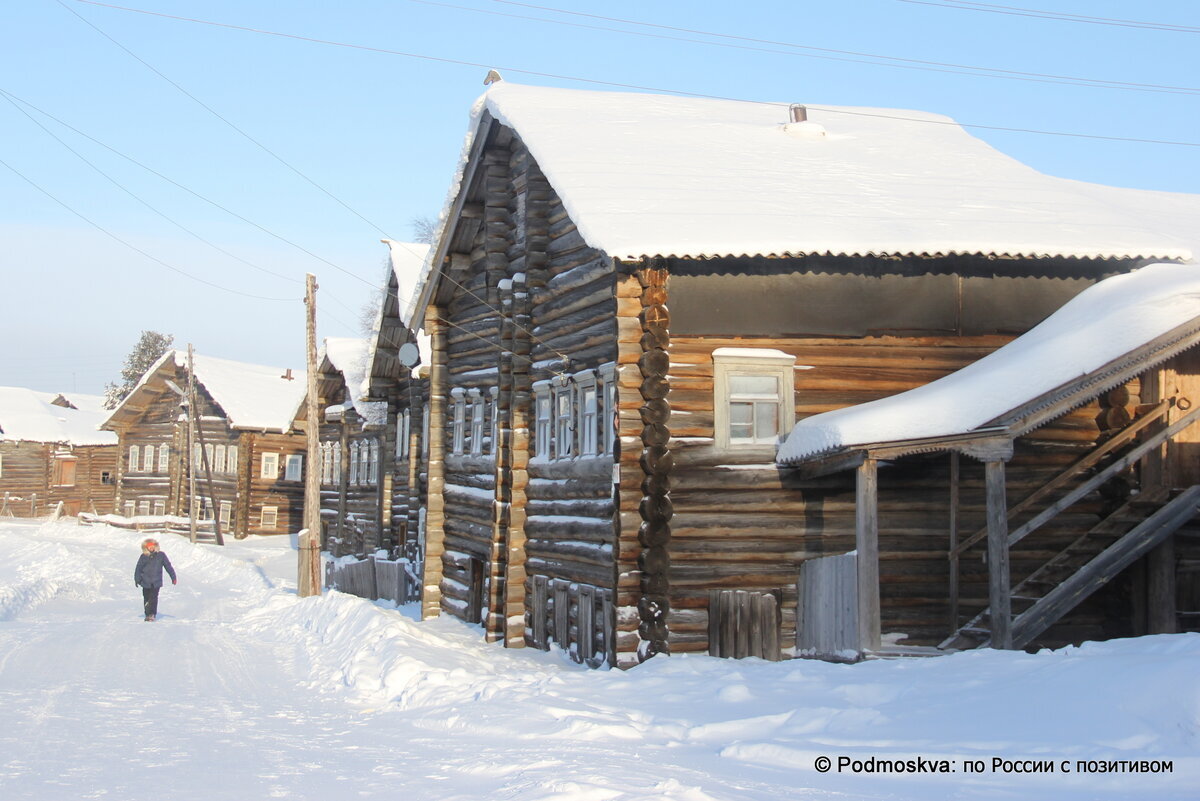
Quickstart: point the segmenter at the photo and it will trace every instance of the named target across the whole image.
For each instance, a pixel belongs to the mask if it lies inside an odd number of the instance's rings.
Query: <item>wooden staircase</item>
[[[1073,608],[1166,538],[1200,514],[1200,485],[1196,485],[1171,498],[1165,490],[1143,493],[1133,497],[1110,515],[1053,557],[1012,590],[1013,621],[1013,648],[1023,648]],[[991,633],[990,609],[985,609],[939,645],[941,650],[961,650],[990,645]]]

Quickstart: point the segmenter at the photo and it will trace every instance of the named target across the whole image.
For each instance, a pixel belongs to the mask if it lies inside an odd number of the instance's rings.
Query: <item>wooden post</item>
[[[187,392],[188,412],[187,451],[186,459],[188,466],[188,496],[187,505],[189,521],[189,541],[194,544],[197,540],[196,512],[195,459],[195,444],[196,422],[194,364],[194,346],[189,342],[188,347],[188,387]]]
[[[198,424],[195,429],[199,442],[199,450],[205,474],[209,500],[211,501],[214,515],[213,519],[215,540],[217,545],[224,545],[224,543],[219,521],[219,504],[215,493],[210,462],[208,456],[202,428],[202,424]],[[192,400],[192,406],[198,405],[198,398],[193,393]]]
[[[950,557],[948,581],[949,595],[949,632],[953,635],[959,628],[960,570],[959,558],[956,552],[958,545],[958,526],[960,479],[960,454],[953,450],[950,454],[950,497],[949,520],[949,551]]]
[[[425,552],[422,593],[422,619],[439,616],[441,609],[441,584],[443,572],[445,505],[444,492],[445,420],[446,398],[448,394],[447,336],[448,326],[442,319],[440,307],[432,303],[426,309],[425,328],[431,342],[431,358],[428,399],[430,417],[428,450]]]
[[[1005,464],[1003,460],[993,459],[985,462],[989,589],[989,606],[991,625],[991,647],[999,649],[1009,649],[1013,648],[1008,535],[1005,470]]]
[[[298,596],[305,597],[320,595],[322,590],[321,562],[319,549],[320,537],[320,474],[316,468],[319,458],[319,432],[317,386],[316,311],[316,286],[315,276],[309,272],[306,276],[306,374],[307,388],[306,411],[306,442],[305,487],[303,520],[305,532],[300,538],[298,564]]]
[[[881,625],[879,568],[877,464],[875,459],[867,457],[857,470],[856,481],[856,536],[858,596],[857,607],[859,652],[878,650],[881,644]]]
[[[1176,558],[1175,535],[1170,535],[1164,541],[1149,552],[1146,558],[1146,582],[1147,596],[1146,611],[1147,629],[1149,634],[1178,633],[1178,620],[1176,604]]]

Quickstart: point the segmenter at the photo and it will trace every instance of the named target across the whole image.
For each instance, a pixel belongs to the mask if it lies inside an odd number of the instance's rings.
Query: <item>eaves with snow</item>
[[[99,426],[108,416],[108,411],[89,408],[67,408],[53,403],[57,395],[16,387],[0,387],[0,441],[22,441],[82,446],[117,444],[117,437],[113,432],[99,430]],[[87,399],[88,407],[95,396],[78,396]]]
[[[623,261],[656,256],[698,259],[745,256],[939,256],[980,254],[1000,257],[1176,260],[1190,257],[1188,244],[1132,218],[1105,187],[1098,195],[1089,184],[1046,176],[991,147],[945,116],[915,111],[856,107],[808,106],[806,123],[789,123],[789,104],[531,87],[502,81],[491,86],[475,105],[459,168],[441,217],[444,228],[459,192],[473,144],[493,119],[517,132],[553,186],[587,244]]]
[[[228,360],[196,353],[194,357],[194,369],[196,381],[223,411],[231,428],[238,430],[289,432],[307,390],[306,372]],[[187,353],[173,349],[167,352],[147,371],[134,389],[112,412],[104,424],[108,429],[130,415],[135,398],[152,381],[176,380],[177,376],[184,375],[187,367]]]
[[[1200,264],[1155,264],[1130,273],[1111,277],[1086,289],[1033,329],[1003,347],[956,372],[912,390],[882,399],[809,417],[796,424],[777,454],[778,465],[791,466],[836,452],[900,442],[916,443],[1010,428],[1015,410],[1030,410],[1071,399],[1072,391],[1081,403],[1172,356],[1200,341]]]
[[[327,362],[329,367],[341,375],[348,398],[346,402],[363,419],[364,425],[380,425],[386,422],[387,414],[387,402],[369,401],[363,400],[364,386],[371,356],[371,341],[357,338],[325,338],[323,357],[321,361],[323,369]]]

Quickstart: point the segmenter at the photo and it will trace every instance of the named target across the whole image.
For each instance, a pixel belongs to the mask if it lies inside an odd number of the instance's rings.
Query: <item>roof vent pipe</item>
[[[807,121],[807,109],[805,105],[801,104],[790,104],[790,120],[794,123]]]

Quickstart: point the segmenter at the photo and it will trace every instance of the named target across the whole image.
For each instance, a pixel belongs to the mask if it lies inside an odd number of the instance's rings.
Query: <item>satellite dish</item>
[[[404,366],[411,369],[420,363],[420,355],[418,347],[412,343],[406,343],[401,345],[398,351],[398,359]]]

